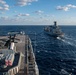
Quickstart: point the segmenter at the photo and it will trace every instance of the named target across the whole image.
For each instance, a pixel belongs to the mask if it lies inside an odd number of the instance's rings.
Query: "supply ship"
[[[27,34],[26,36],[24,33],[25,32],[9,32],[7,36],[0,36],[0,75],[39,75],[39,71],[35,58],[35,53],[34,55],[32,44],[30,39]]]
[[[49,36],[58,37],[63,37],[64,35],[59,26],[58,26],[56,21],[54,21],[54,25],[48,26],[44,28],[44,31],[45,33],[51,35]]]

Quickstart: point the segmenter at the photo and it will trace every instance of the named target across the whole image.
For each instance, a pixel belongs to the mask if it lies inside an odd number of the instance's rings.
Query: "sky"
[[[0,25],[48,25],[53,24],[54,21],[57,21],[59,25],[76,25],[76,0],[0,0]]]

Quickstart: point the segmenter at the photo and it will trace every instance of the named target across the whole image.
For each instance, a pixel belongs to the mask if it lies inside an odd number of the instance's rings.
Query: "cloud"
[[[0,0],[0,4],[6,4],[6,2],[2,0]]]
[[[57,6],[58,7],[55,9],[60,10],[68,11],[70,9],[67,7]]]
[[[56,8],[57,10],[61,10],[68,11],[73,8],[76,8],[76,6],[71,4],[69,4],[65,6],[57,6]]]
[[[21,16],[30,16],[30,14],[25,14],[20,13],[20,14],[14,16],[20,17]]]
[[[0,0],[0,11],[7,10],[9,10],[9,6],[4,0]]]
[[[70,8],[76,8],[76,5],[68,4],[67,7]]]
[[[16,0],[16,5],[18,6],[22,6],[31,5],[32,2],[35,2],[39,0]]]
[[[0,12],[0,14],[5,14],[5,12]]]
[[[36,11],[35,12],[35,13],[41,15],[43,12],[44,11],[38,10]]]
[[[4,21],[9,19],[9,17],[7,16],[2,16],[1,18],[0,16],[0,20],[4,20]]]

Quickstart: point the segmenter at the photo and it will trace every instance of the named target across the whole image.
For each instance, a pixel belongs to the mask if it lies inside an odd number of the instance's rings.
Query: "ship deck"
[[[22,57],[23,56],[21,59],[21,63],[19,72],[16,74],[13,75],[39,75],[37,67],[35,60],[34,54],[32,50],[30,41],[28,36],[26,35],[17,35],[16,38],[21,40],[16,40],[16,44],[15,42],[16,48],[16,52],[18,52],[22,53]],[[8,48],[4,47],[5,41],[4,43],[0,40],[0,50],[5,49],[6,49]],[[5,39],[5,40],[8,39],[8,36],[0,36],[0,39]],[[35,66],[36,64],[36,68]],[[36,71],[36,69],[37,69],[37,70]]]

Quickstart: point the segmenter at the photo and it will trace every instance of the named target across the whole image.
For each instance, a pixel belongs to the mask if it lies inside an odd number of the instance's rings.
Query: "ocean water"
[[[39,68],[40,75],[76,75],[76,26],[61,26],[61,29],[64,33],[64,38],[57,38],[57,39],[47,35],[48,34],[45,34],[43,30],[44,28],[44,26],[0,26],[0,35],[7,35],[7,32],[12,31],[25,31],[26,34],[28,34],[32,41],[34,52],[36,56],[36,60]]]

